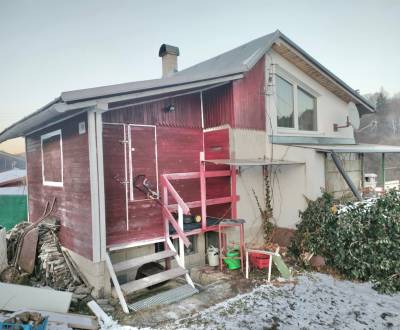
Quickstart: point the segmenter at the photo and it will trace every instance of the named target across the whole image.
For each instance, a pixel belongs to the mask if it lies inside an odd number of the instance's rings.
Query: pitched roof
[[[171,76],[165,78],[133,82],[64,92],[56,99],[29,116],[21,120],[0,133],[0,142],[26,134],[44,123],[65,117],[67,112],[61,113],[56,109],[56,105],[65,105],[93,100],[101,100],[113,98],[123,95],[129,95],[132,99],[150,91],[152,96],[175,91],[193,88],[193,86],[212,86],[218,82],[234,80],[240,78],[255,65],[262,56],[272,48],[273,44],[279,40],[286,42],[315,66],[338,84],[354,98],[359,101],[359,112],[364,113],[374,111],[374,107],[364,98],[302,49],[278,30],[242,45],[217,56],[178,72]],[[75,106],[70,111],[76,111],[79,107]]]

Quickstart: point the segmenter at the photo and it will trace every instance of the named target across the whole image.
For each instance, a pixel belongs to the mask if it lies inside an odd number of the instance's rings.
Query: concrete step
[[[166,291],[160,293],[128,305],[128,308],[133,311],[138,311],[149,307],[173,303],[182,300],[191,296],[199,292],[197,289],[188,284]]]
[[[151,286],[166,281],[173,279],[186,274],[188,270],[179,267],[168,270],[137,280],[126,283],[120,286],[124,294],[127,295],[134,292]]]
[[[113,265],[114,270],[117,274],[118,273],[139,267],[147,263],[159,261],[167,258],[174,257],[177,253],[171,250],[166,250],[164,251],[131,259],[114,264]]]

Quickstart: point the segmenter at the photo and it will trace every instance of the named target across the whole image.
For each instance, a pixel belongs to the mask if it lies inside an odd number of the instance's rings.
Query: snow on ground
[[[256,288],[250,293],[237,296],[200,312],[191,317],[177,321],[165,327],[172,329],[355,329],[400,329],[400,294],[390,296],[377,293],[369,283],[359,283],[337,280],[328,275],[316,273],[311,273],[297,277],[298,284],[282,284],[281,286],[263,285]]]

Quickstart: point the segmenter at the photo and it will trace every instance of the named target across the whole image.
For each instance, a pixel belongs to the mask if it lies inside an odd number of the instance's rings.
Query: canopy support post
[[[381,156],[381,180],[382,184],[383,192],[385,192],[385,153],[382,153]]]
[[[334,160],[335,165],[345,181],[353,193],[356,198],[360,201],[362,201],[362,198],[359,192],[349,176],[348,175],[342,166],[339,159],[338,158],[336,153],[332,151],[331,150],[331,155],[333,162]]]

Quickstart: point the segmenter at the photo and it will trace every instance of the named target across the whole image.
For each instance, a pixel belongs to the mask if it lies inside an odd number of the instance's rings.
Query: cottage
[[[57,198],[55,213],[62,221],[60,239],[98,292],[108,293],[111,289],[110,278],[124,308],[128,309],[123,295],[174,277],[185,276],[188,284],[185,293],[190,294],[193,284],[187,270],[193,265],[205,263],[205,250],[210,243],[217,244],[218,221],[224,218],[245,218],[245,244],[261,244],[263,239],[262,218],[258,208],[265,205],[266,181],[272,196],[273,220],[278,228],[276,240],[284,241],[293,230],[298,219],[298,211],[306,207],[306,198],[315,198],[321,194],[321,188],[357,194],[357,181],[362,182],[362,152],[399,152],[395,147],[360,146],[355,143],[353,127],[348,117],[356,111],[361,115],[375,111],[372,105],[283,34],[277,31],[184,70],[178,71],[179,48],[164,44],[160,48],[163,78],[64,92],[56,99],[0,133],[0,142],[20,136],[26,138],[27,175],[29,198],[29,220],[34,221],[39,218],[47,201]],[[175,268],[166,261],[167,270],[144,280],[138,279],[129,271],[149,262],[168,260],[175,257]],[[348,155],[339,163],[336,153]],[[189,214],[194,217],[184,222]]]

